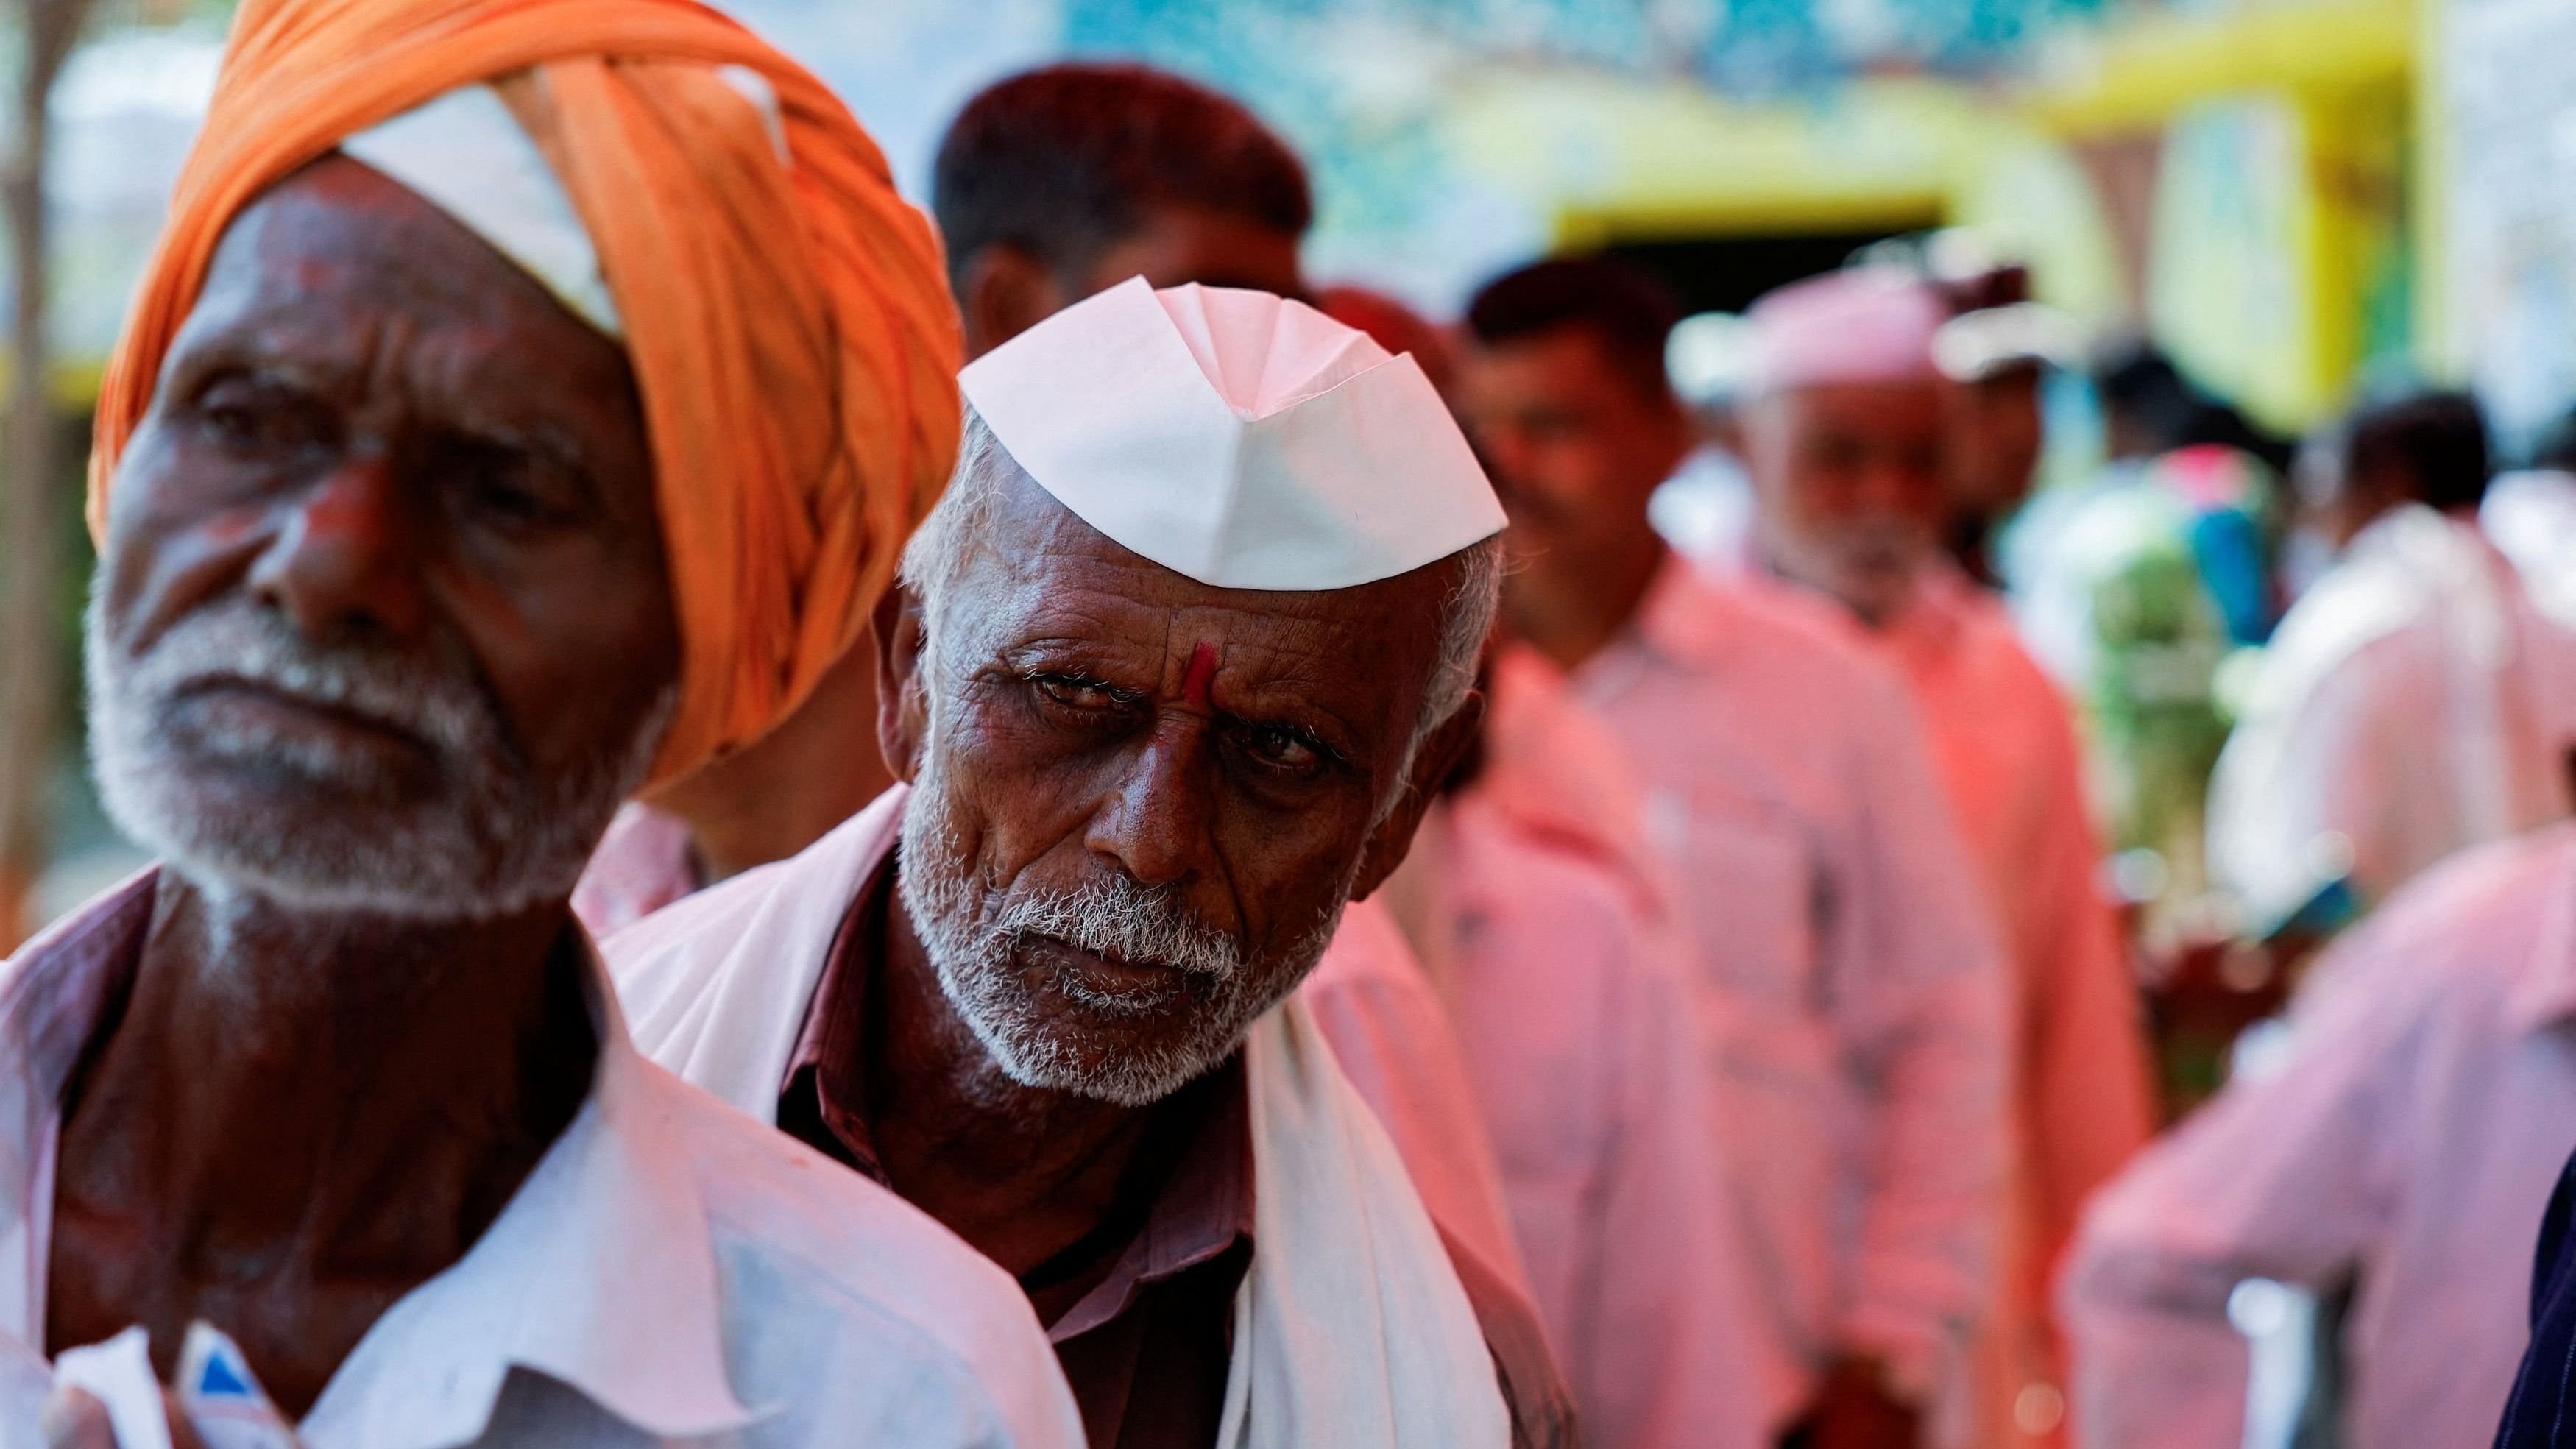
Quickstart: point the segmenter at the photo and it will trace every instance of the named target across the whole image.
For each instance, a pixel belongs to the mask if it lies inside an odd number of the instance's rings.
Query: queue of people
[[[2536,1244],[2544,1346],[2576,1325],[2575,1190],[2543,1214],[2575,1141],[2575,630],[2548,607],[2549,529],[2480,522],[2488,449],[2473,401],[2427,393],[2364,408],[2311,442],[2294,471],[2297,516],[2322,565],[2274,627],[2280,518],[2248,439],[2122,433],[2176,417],[2179,379],[2138,364],[2106,388],[2130,462],[2034,501],[2044,392],[2075,359],[2053,314],[1881,258],[1779,289],[1749,311],[1744,387],[1714,436],[1666,368],[1679,307],[1649,276],[1604,258],[1537,260],[1480,287],[1453,328],[1303,273],[1313,202],[1295,152],[1229,97],[1138,65],[1045,66],[978,94],[940,146],[929,216],[906,204],[845,103],[762,40],[688,0],[246,0],[210,116],[102,394],[91,488],[90,730],[104,802],[160,863],[30,942],[0,981],[0,1444],[420,1449],[465,1444],[2000,1449],[2242,1443],[2249,1358],[2229,1305],[2256,1278],[2340,1294],[2333,1413],[2356,1446],[2559,1444],[2564,1365],[2521,1356]],[[2336,936],[2302,973],[2280,1053],[2161,1139],[2134,924],[2105,861],[2141,847],[2214,890],[2249,944]],[[1667,542],[1653,500],[1719,447],[1746,491],[1722,536]],[[2269,639],[2237,701],[2222,658]]]

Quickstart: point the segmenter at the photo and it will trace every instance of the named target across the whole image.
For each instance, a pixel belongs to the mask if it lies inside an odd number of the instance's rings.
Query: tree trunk
[[[15,295],[4,453],[0,453],[0,706],[0,950],[12,949],[32,927],[30,891],[47,860],[46,791],[56,762],[67,675],[58,615],[70,562],[64,555],[65,513],[70,506],[56,449],[49,385],[47,223],[44,205],[49,93],[92,8],[93,0],[16,0],[25,33],[25,64],[17,94],[17,148],[0,177],[0,199],[8,213]]]

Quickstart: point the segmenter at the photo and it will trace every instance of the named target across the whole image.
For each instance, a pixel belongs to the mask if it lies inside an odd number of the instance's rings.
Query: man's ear
[[[1729,408],[1720,416],[1703,424],[1700,431],[1708,441],[1731,457],[1740,460],[1746,455],[1747,440],[1743,417],[1737,409]]]
[[[1393,809],[1368,840],[1350,899],[1365,900],[1401,865],[1424,816],[1481,732],[1485,701],[1482,691],[1471,692],[1458,710],[1432,732],[1417,751],[1404,789]]]
[[[987,245],[964,263],[958,274],[959,303],[964,327],[967,356],[970,360],[996,348],[1062,308],[1067,300],[1047,264],[1024,248],[1006,241]]]
[[[875,675],[877,689],[876,734],[885,762],[897,778],[908,784],[916,779],[920,747],[927,737],[927,706],[920,672],[925,641],[921,603],[908,587],[889,588],[876,606],[871,637],[876,652]]]

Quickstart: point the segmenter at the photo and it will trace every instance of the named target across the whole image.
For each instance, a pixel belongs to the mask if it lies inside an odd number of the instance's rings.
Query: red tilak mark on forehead
[[[1183,696],[1189,703],[1202,709],[1210,708],[1210,687],[1217,665],[1217,652],[1210,643],[1202,641],[1195,645],[1183,682]]]

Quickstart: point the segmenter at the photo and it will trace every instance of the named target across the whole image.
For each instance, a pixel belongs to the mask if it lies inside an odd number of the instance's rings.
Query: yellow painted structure
[[[2159,134],[2169,143],[2157,210],[2170,216],[2150,240],[2145,322],[2197,373],[2276,427],[2304,424],[2340,402],[2364,357],[2388,350],[2390,332],[2429,337],[2422,315],[2405,316],[2405,278],[2421,274],[2432,245],[2414,85],[2424,25],[2415,0],[2247,0],[2230,11],[2167,12],[2045,42],[2028,79],[1987,88],[1924,78],[1868,78],[1810,98],[1743,105],[1681,78],[1665,83],[1539,67],[1481,69],[1454,80],[1445,107],[1456,152],[1489,183],[1514,191],[1553,219],[1557,245],[1574,251],[1612,241],[1977,226],[2030,258],[2040,295],[2107,329],[2133,319],[2113,228],[2076,153],[2089,142]]]

